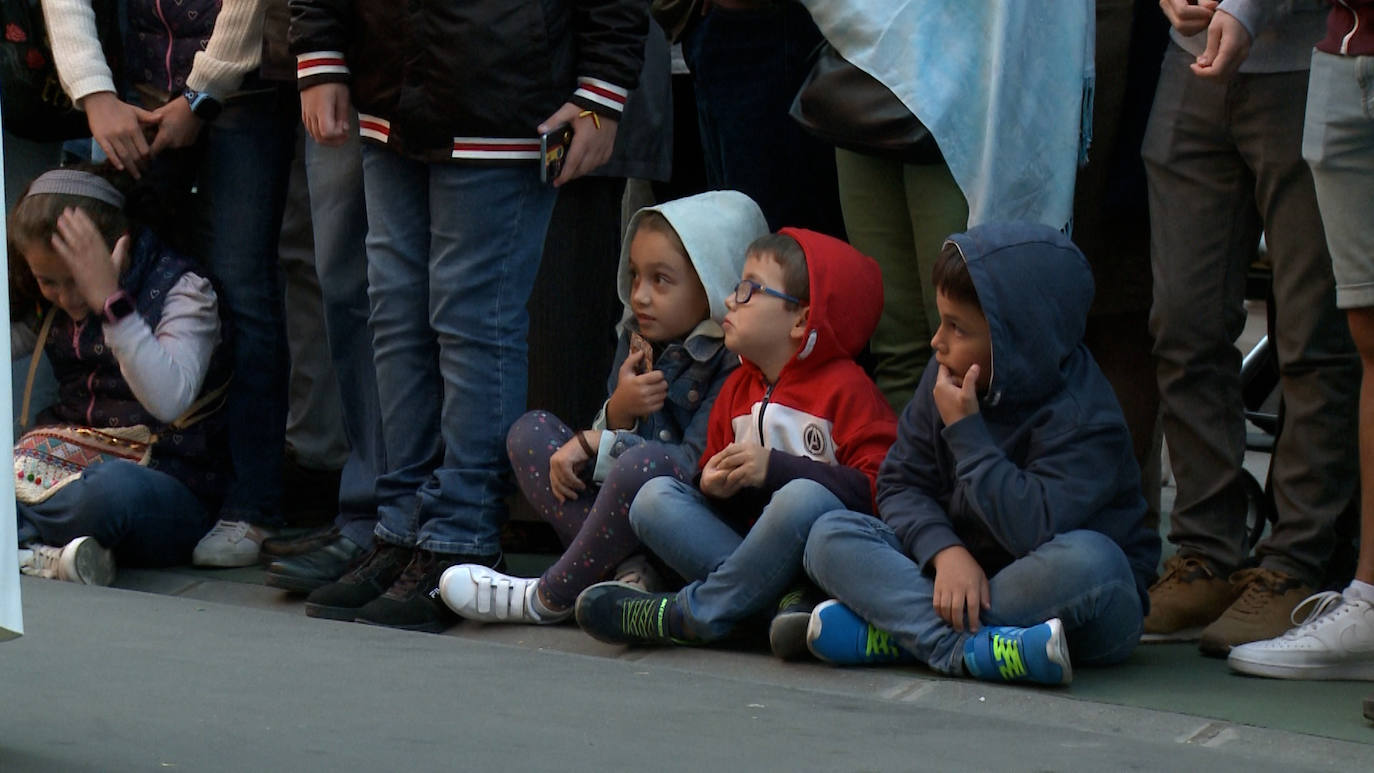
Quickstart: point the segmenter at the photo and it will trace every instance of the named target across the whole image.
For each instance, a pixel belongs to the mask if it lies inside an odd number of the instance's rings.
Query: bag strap
[[[32,392],[40,357],[55,317],[55,308],[50,307],[46,312],[44,319],[39,331],[35,347],[28,370],[21,404],[19,425],[20,429],[27,427],[29,420],[29,412],[31,405]]]
[[[169,427],[180,430],[185,429],[207,418],[219,409],[219,405],[209,409],[210,404],[218,400],[226,394],[232,381],[232,372],[223,384],[199,398],[193,403],[178,417],[169,423]]]

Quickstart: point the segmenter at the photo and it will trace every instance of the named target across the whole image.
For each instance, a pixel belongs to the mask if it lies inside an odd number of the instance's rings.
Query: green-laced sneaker
[[[900,646],[889,633],[867,623],[845,605],[834,599],[822,602],[812,611],[807,632],[807,645],[812,654],[824,661],[838,665],[864,665],[888,663],[914,662],[916,657]]]
[[[1066,639],[1061,621],[1055,617],[1046,622],[1026,628],[1006,626],[986,626],[965,641],[963,662],[966,671],[976,678],[990,681],[1025,682],[1049,685],[1068,685],[1072,680],[1072,671]]]
[[[785,660],[797,660],[809,655],[807,644],[807,632],[812,612],[818,602],[823,599],[813,586],[803,586],[790,591],[779,600],[776,611],[770,622],[769,633],[770,649],[776,657]]]
[[[670,617],[677,612],[675,594],[649,593],[629,584],[618,582],[604,582],[589,587],[580,594],[576,602],[575,617],[578,624],[586,633],[601,641],[613,644],[648,645],[688,644],[692,642],[673,636],[670,631]]]

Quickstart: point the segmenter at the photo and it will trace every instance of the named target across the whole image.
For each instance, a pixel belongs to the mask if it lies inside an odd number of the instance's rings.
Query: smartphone
[[[558,177],[561,172],[572,137],[572,131],[569,124],[564,123],[540,135],[540,179],[542,183],[550,184]]]

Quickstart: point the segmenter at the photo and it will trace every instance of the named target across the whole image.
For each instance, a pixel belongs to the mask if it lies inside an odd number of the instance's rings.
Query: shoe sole
[[[112,551],[104,549],[93,537],[84,537],[76,547],[72,562],[75,573],[74,580],[82,584],[98,586],[108,586],[113,582],[116,572],[116,566]]]
[[[438,634],[443,633],[453,626],[455,622],[439,621],[430,621],[414,624],[392,624],[354,617],[353,622],[371,626],[395,629],[405,631]]]
[[[774,656],[787,661],[804,659],[811,655],[808,645],[808,633],[812,615],[808,612],[780,614],[774,617],[770,624],[769,631],[770,648]]]
[[[1057,618],[1046,621],[1052,632],[1048,644],[1054,647],[1054,652],[1047,651],[1047,655],[1061,666],[1062,678],[1058,685],[1069,685],[1073,678],[1073,671],[1067,643],[1067,638],[1064,632],[1062,621]]]
[[[1351,680],[1374,681],[1374,661],[1349,663],[1312,665],[1306,666],[1288,664],[1266,663],[1229,658],[1228,663],[1231,669],[1241,674],[1278,679],[1307,680]]]
[[[327,606],[308,602],[304,605],[306,615],[313,618],[324,619],[347,622],[354,622],[359,608],[346,608]]]
[[[264,578],[264,585],[294,593],[309,593],[333,581],[328,580],[303,578],[291,575],[267,573]]]

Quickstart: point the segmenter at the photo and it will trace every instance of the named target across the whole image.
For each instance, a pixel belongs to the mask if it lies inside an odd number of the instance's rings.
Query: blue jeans
[[[1064,623],[1072,660],[1077,665],[1105,665],[1123,661],[1136,647],[1143,625],[1142,601],[1124,552],[1106,536],[1095,531],[1078,530],[1060,534],[989,578],[990,607],[981,613],[981,624],[1027,627],[1057,617]],[[894,635],[899,644],[940,673],[962,675],[964,644],[971,634],[957,631],[938,615],[933,605],[934,581],[903,553],[892,528],[875,517],[842,510],[825,514],[813,527],[805,552],[805,570],[824,589],[871,624]]]
[[[225,407],[233,475],[219,517],[265,525],[280,525],[281,471],[284,459],[288,363],[281,284],[277,264],[277,249],[294,141],[294,94],[272,91],[228,100],[221,115],[207,127],[196,169],[201,211],[206,218],[203,248],[233,329],[233,378]]]
[[[725,637],[736,624],[774,605],[800,573],[803,552],[813,523],[825,513],[842,506],[840,500],[820,483],[806,479],[793,480],[776,491],[752,528],[743,536],[716,515],[706,498],[692,485],[672,477],[658,477],[643,485],[630,509],[630,523],[642,542],[690,582],[677,596],[688,634],[704,642]]]
[[[376,481],[386,466],[371,335],[368,328],[369,305],[366,250],[367,218],[360,143],[355,135],[344,147],[325,147],[306,137],[306,169],[314,234],[316,272],[319,280],[327,338],[340,392],[344,430],[351,449],[342,471],[339,495],[339,510],[335,523],[345,537],[359,545],[370,546],[377,519]]]
[[[416,162],[383,148],[364,145],[363,158],[368,220],[367,250],[372,332],[387,468],[376,484],[379,501],[377,535],[383,541],[445,553],[487,557],[499,553],[499,528],[506,514],[504,497],[514,489],[504,448],[507,430],[526,408],[528,303],[557,191],[538,182],[536,166],[480,167]]]
[[[208,528],[208,516],[203,505],[184,484],[164,473],[121,460],[96,465],[44,501],[33,505],[17,503],[19,543],[36,541],[60,546],[80,536],[93,536],[101,545],[114,551],[118,564],[126,566],[170,566],[189,562],[192,550]]]

